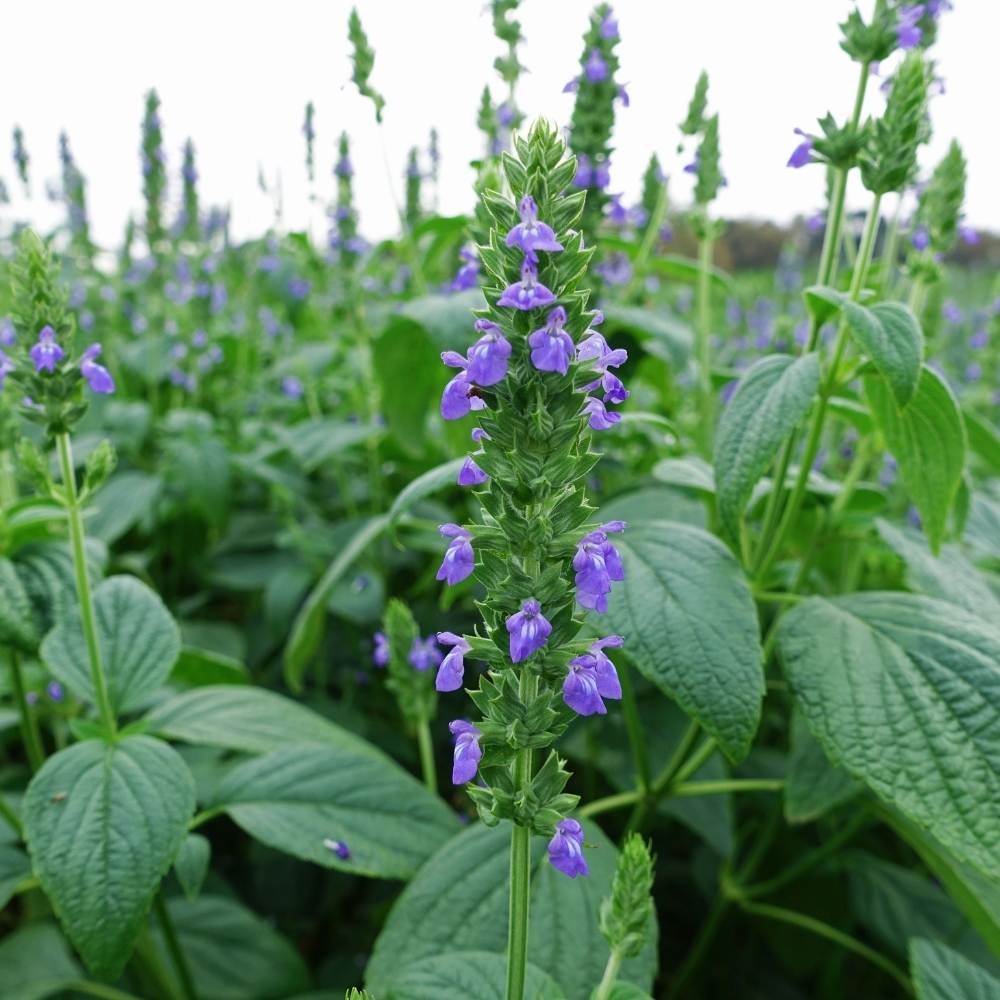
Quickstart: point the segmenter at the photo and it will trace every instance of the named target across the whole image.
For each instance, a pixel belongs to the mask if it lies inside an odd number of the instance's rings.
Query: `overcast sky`
[[[174,195],[182,141],[190,135],[197,148],[203,202],[231,204],[236,235],[258,235],[273,219],[273,205],[256,187],[258,165],[282,182],[286,228],[302,227],[309,215],[301,126],[305,102],[315,101],[319,192],[326,197],[334,190],[330,171],[337,133],[345,128],[353,139],[362,230],[375,238],[392,231],[395,212],[372,108],[350,85],[346,0],[172,0],[171,4],[129,0],[36,0],[6,6],[0,77],[0,175],[16,193],[9,138],[14,123],[24,127],[36,185],[33,204],[15,201],[16,214],[46,225],[58,216],[43,200],[40,181],[58,176],[57,135],[64,127],[87,182],[93,232],[103,245],[117,243],[127,215],[141,205],[138,143],[144,91],[154,85],[159,90]],[[720,111],[723,166],[730,183],[718,203],[721,214],[784,220],[820,207],[823,169],[786,170],[795,125],[808,129],[828,109],[841,118],[850,110],[856,79],[855,65],[839,50],[837,24],[852,7],[846,0],[619,0],[621,79],[628,83],[633,104],[618,114],[612,188],[635,196],[648,154],[656,149],[684,198],[690,187],[675,151],[678,127],[699,70],[710,72],[710,108]],[[426,146],[429,127],[438,127],[443,158],[441,211],[466,212],[471,202],[469,161],[481,151],[474,117],[483,83],[499,88],[491,61],[501,51],[480,0],[361,0],[359,8],[377,57],[372,81],[386,96],[384,143],[397,192],[408,146]],[[1000,144],[994,122],[1000,70],[996,54],[1000,17],[998,0],[956,0],[956,10],[946,15],[934,53],[948,89],[933,102],[934,136],[924,161],[933,164],[953,137],[960,140],[970,161],[966,218],[973,225],[1000,229]],[[560,91],[575,72],[591,3],[580,0],[523,0],[520,14],[526,36],[519,104],[529,116],[544,115],[564,125],[573,99]],[[880,104],[877,85],[868,107]]]

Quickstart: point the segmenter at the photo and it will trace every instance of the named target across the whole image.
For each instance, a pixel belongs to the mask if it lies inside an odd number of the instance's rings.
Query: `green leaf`
[[[946,942],[968,958],[992,969],[997,967],[996,961],[960,911],[942,890],[925,876],[862,851],[851,851],[844,857],[852,910],[864,927],[898,956],[905,956],[910,938],[919,937]]]
[[[250,684],[250,677],[245,665],[237,659],[215,651],[185,645],[181,649],[179,656],[171,672],[169,679],[172,684],[194,687],[223,684]]]
[[[784,813],[789,823],[808,823],[855,797],[862,788],[846,772],[830,763],[818,742],[812,735],[800,711],[792,713],[790,747],[784,790]]]
[[[840,311],[845,301],[845,297],[843,293],[827,286],[815,285],[803,289],[803,298],[808,311],[818,327],[820,327]]]
[[[464,462],[464,458],[456,458],[428,470],[409,483],[394,500],[388,511],[389,527],[394,528],[400,516],[421,499],[449,486],[455,486],[459,472]]]
[[[395,902],[376,942],[366,972],[366,987],[377,997],[387,993],[399,970],[432,957],[463,951],[486,951],[502,955],[506,950],[510,826],[505,823],[491,829],[476,823],[450,840],[425,864]],[[531,911],[528,960],[553,978],[569,997],[585,997],[600,979],[609,953],[598,926],[600,901],[609,894],[618,852],[594,822],[585,825],[589,876],[572,880],[558,873],[547,861],[545,839],[532,838]],[[657,937],[655,932],[638,958],[624,961],[620,977],[649,989],[656,969]]]
[[[246,753],[264,753],[285,746],[293,736],[296,743],[315,742],[354,750],[365,749],[374,754],[381,753],[360,738],[313,711],[279,694],[257,687],[221,685],[201,687],[182,693],[155,707],[145,718],[151,730],[169,739],[204,746],[214,746]]]
[[[20,882],[31,874],[31,867],[28,857],[20,850],[12,845],[0,844],[0,912],[12,898],[15,889]]]
[[[910,949],[911,972],[918,1000],[1000,1000],[1000,981],[972,962],[939,943],[918,939],[912,942]]]
[[[388,758],[352,747],[302,743],[286,745],[295,733],[287,733],[284,747],[238,765],[220,781],[214,806],[223,808],[247,833],[271,847],[322,866],[375,877],[407,879],[458,827],[458,820],[442,800]],[[346,844],[351,856],[342,860],[328,844],[338,841]]]
[[[335,456],[381,433],[378,427],[325,418],[318,418],[301,422],[286,428],[279,428],[279,432],[291,453],[306,472],[312,472],[329,462]]]
[[[813,732],[831,760],[868,785],[881,798],[924,827],[961,858],[988,873],[996,871],[996,846],[1000,838],[1000,628],[952,604],[912,594],[868,592],[831,599],[810,598],[791,610],[779,626],[778,645],[794,693]]]
[[[197,833],[189,833],[184,840],[174,861],[174,872],[186,898],[191,901],[198,897],[208,870],[211,856],[211,845],[207,838]]]
[[[883,302],[869,308],[846,299],[843,305],[844,317],[851,335],[862,352],[871,358],[876,368],[886,381],[899,408],[905,408],[915,396],[920,378],[923,356],[923,336],[919,323],[907,306],[897,302]]]
[[[125,471],[117,474],[93,497],[86,511],[88,533],[110,545],[127,533],[134,525],[150,514],[162,488],[162,482],[159,477],[136,471]]]
[[[978,454],[993,474],[1000,475],[1000,434],[992,423],[968,407],[963,407],[963,417],[971,450]]]
[[[145,736],[131,736],[111,745],[96,741],[80,742],[50,757],[29,784],[23,806],[25,833],[34,869],[65,930],[93,975],[114,979],[126,963],[159,883],[169,868],[183,840],[195,805],[194,782],[181,757],[168,745]]]
[[[387,988],[384,1000],[470,1000],[506,1000],[506,957],[500,954],[476,951],[461,951],[427,958],[399,969]],[[551,978],[529,962],[526,969],[525,996],[537,1000],[565,1000],[565,995]]]
[[[965,433],[960,412],[954,397],[943,378],[924,365],[916,392],[905,411],[900,412],[892,394],[881,379],[870,376],[865,378],[865,389],[875,420],[898,464],[903,485],[920,514],[932,550],[937,552],[944,536],[948,512],[957,493],[963,470],[965,453]]]
[[[236,900],[219,896],[206,895],[196,900],[172,898],[166,904],[199,997],[214,1000],[271,1000],[303,990],[309,986],[309,976],[304,961],[292,943],[273,929],[270,925]],[[164,967],[174,974],[174,969],[158,926],[154,933]]]
[[[654,256],[648,263],[649,269],[662,275],[676,280],[694,284],[700,279],[701,267],[699,261],[677,255]],[[736,296],[738,290],[732,276],[720,268],[713,266],[709,268],[709,276],[719,292]],[[602,246],[605,241],[602,236]]]
[[[142,706],[146,699],[165,682],[178,656],[180,645],[179,629],[157,593],[133,577],[117,576],[108,578],[97,587],[93,594],[98,636],[111,704],[116,713],[128,712]],[[54,675],[79,697],[93,703],[95,699],[86,642],[79,612],[56,626],[41,643],[41,657]]]
[[[668,458],[660,460],[652,469],[652,475],[659,481],[670,485],[692,489],[705,494],[715,495],[715,481],[712,467],[703,459],[697,456],[685,456],[678,458]]]
[[[929,596],[957,604],[989,621],[1000,621],[1000,600],[996,597],[983,577],[957,546],[944,545],[937,557],[932,554],[923,536],[912,529],[899,529],[883,519],[876,519],[876,526],[882,538],[907,565],[907,581],[911,587]]]
[[[11,646],[22,652],[33,653],[37,647],[39,639],[30,598],[18,574],[14,563],[5,558],[0,558],[0,646]]]
[[[22,1000],[40,1000],[63,991],[64,984],[80,977],[82,972],[73,957],[69,945],[54,923],[36,922],[25,924],[0,940],[0,997]]]
[[[741,569],[727,548],[707,532],[678,522],[652,521],[633,525],[615,544],[621,553],[625,571],[625,581],[616,585],[609,599],[608,630],[625,635],[627,652],[640,671],[693,717],[716,739],[725,755],[734,762],[746,756],[760,720],[764,681],[756,608]]]
[[[604,307],[605,318],[609,330],[622,329],[637,337],[651,353],[677,368],[683,368],[691,354],[693,337],[689,327],[664,313],[633,306],[608,305]]]
[[[293,691],[300,692],[307,665],[315,654],[322,640],[329,599],[335,585],[370,543],[384,531],[388,523],[387,515],[381,515],[366,522],[340,551],[309,595],[297,615],[284,651],[284,676]]]
[[[439,352],[450,349],[464,352],[470,341],[474,319],[471,310],[483,308],[486,304],[481,290],[475,289],[454,294],[432,294],[410,300],[401,307],[390,322],[398,322],[397,317],[402,317],[421,327],[433,340]]]
[[[729,536],[738,540],[740,519],[754,486],[772,463],[783,441],[789,436],[811,407],[818,389],[820,371],[818,354],[810,353],[797,359],[784,355],[772,355],[761,359],[746,371],[720,418],[714,452],[714,462],[719,516]]]
[[[16,564],[18,573],[30,598],[43,634],[59,622],[72,618],[78,611],[73,558],[68,544],[64,542],[48,542],[29,545],[19,552]],[[103,574],[106,550],[102,543],[88,538],[86,557],[89,577],[93,587],[99,583]]]

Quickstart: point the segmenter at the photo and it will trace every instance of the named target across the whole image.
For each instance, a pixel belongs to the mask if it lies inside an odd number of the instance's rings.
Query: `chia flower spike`
[[[519,611],[508,618],[506,622],[506,628],[510,636],[509,642],[511,659],[515,663],[521,662],[545,645],[552,630],[551,623],[542,615],[539,601],[529,598],[523,602]]]
[[[56,341],[56,334],[52,326],[46,325],[40,330],[37,341],[30,350],[29,355],[35,366],[36,372],[46,371],[50,373],[55,371],[56,366],[65,356],[65,352]]]
[[[563,247],[555,238],[555,234],[550,226],[538,220],[537,206],[531,195],[525,195],[521,200],[518,207],[520,222],[508,232],[505,243],[509,247],[516,246],[529,255],[539,250],[551,252],[561,251]]]
[[[509,285],[497,301],[497,306],[505,306],[524,311],[529,311],[556,302],[556,297],[550,289],[538,281],[537,265],[527,256],[522,265],[519,280]]]
[[[573,341],[564,328],[567,318],[565,308],[558,306],[549,313],[544,327],[534,331],[528,338],[528,343],[531,348],[531,360],[534,367],[540,371],[557,372],[561,375],[566,375],[575,350]]]
[[[469,348],[467,376],[478,385],[486,387],[494,385],[502,380],[507,373],[508,361],[512,350],[511,345],[498,325],[488,320],[478,319],[474,325],[476,330],[483,335]]]

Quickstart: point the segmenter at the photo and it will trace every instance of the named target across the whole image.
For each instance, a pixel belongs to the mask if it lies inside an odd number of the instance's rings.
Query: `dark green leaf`
[[[1000,981],[972,962],[939,943],[918,939],[911,944],[910,953],[911,972],[918,1000],[1000,1000]]]

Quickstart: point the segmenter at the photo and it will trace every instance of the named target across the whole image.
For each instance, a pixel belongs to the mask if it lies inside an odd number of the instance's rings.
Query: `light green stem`
[[[675,786],[685,782],[687,778],[699,770],[704,764],[717,750],[717,745],[715,739],[709,738],[694,752],[676,772],[669,782],[664,782],[664,787]]]
[[[12,506],[17,501],[17,486],[11,457],[8,451],[0,449],[0,511]]]
[[[86,560],[85,537],[82,512],[77,491],[70,438],[66,432],[57,436],[57,444],[65,495],[64,502],[68,520],[78,599],[80,604],[81,619],[87,647],[95,698],[102,723],[108,737],[114,739],[117,732],[116,719],[110,703],[97,631],[96,618]]]
[[[417,727],[417,734],[423,779],[426,786],[432,793],[437,794],[437,781],[431,736],[429,724],[426,719],[422,719]]]
[[[665,180],[661,185],[653,211],[648,223],[641,243],[633,262],[633,276],[626,294],[627,298],[633,296],[641,289],[642,283],[646,275],[648,261],[656,244],[658,237],[668,206],[668,186]]]
[[[12,650],[10,654],[10,662],[13,691],[20,719],[20,727],[25,748],[32,771],[37,772],[44,762],[45,754],[36,717],[28,703],[19,654]]]
[[[782,791],[785,782],[781,779],[732,779],[725,780],[694,782],[680,782],[670,788],[670,796],[678,798],[695,797],[706,795],[750,792],[769,791]]]
[[[611,996],[624,957],[619,950],[613,949],[610,954],[600,983],[594,995],[593,1000],[608,1000]]]

